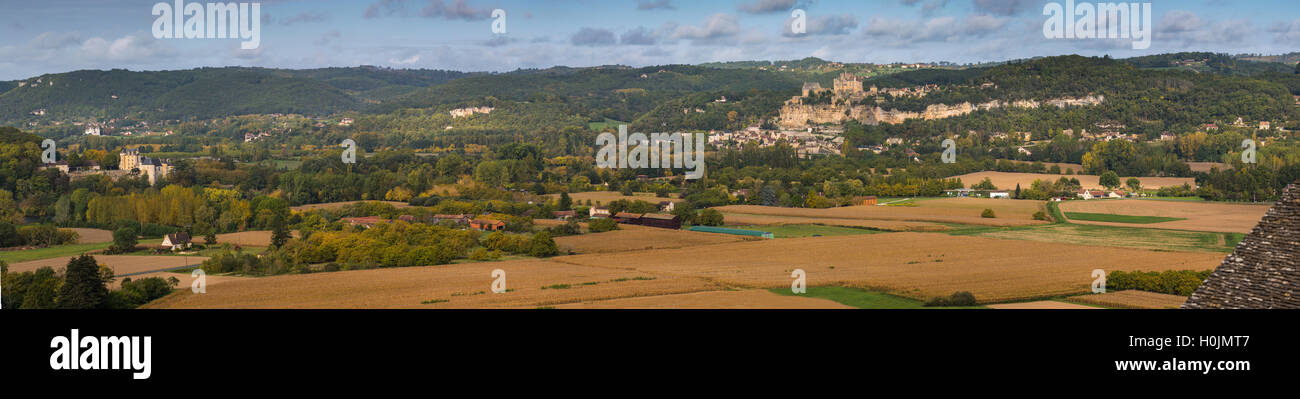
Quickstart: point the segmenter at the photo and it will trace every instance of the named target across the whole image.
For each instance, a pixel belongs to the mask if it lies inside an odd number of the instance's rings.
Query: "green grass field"
[[[984,307],[924,307],[924,302],[908,298],[855,288],[831,286],[823,287],[807,287],[807,294],[793,294],[789,288],[778,288],[769,290],[780,295],[795,296],[803,296],[826,299],[861,309],[947,309],[980,308]]]
[[[853,235],[885,233],[886,232],[860,228],[820,225],[816,224],[799,224],[795,225],[753,226],[726,226],[730,228],[758,231],[772,232],[776,238],[790,238],[820,236],[838,236]]]
[[[951,228],[943,233],[954,235],[965,235],[1033,241],[1121,247],[1168,251],[1203,251],[1229,253],[1244,238],[1244,234],[1236,233],[1204,232],[1133,227],[1074,224],[1065,219],[1056,203],[1049,202],[1046,207],[1054,220],[1053,224],[1028,226],[1006,227],[980,226],[953,224],[944,224]]]
[[[606,129],[617,129],[619,124],[623,124],[625,125],[629,123],[606,118],[604,122],[589,122],[589,129],[597,132],[602,131]]]
[[[43,248],[17,251],[6,251],[0,252],[0,260],[10,263],[14,263],[68,256],[75,256],[85,252],[95,251],[107,248],[113,243],[92,243],[90,244],[74,244]]]
[[[1066,217],[1074,220],[1104,222],[1124,223],[1135,224],[1149,224],[1167,222],[1171,221],[1186,220],[1185,218],[1158,217],[1154,216],[1137,216],[1129,215],[1107,214],[1076,212],[1065,212]]]

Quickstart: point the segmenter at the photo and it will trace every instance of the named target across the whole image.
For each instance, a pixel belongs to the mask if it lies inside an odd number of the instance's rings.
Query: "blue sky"
[[[81,69],[162,70],[214,66],[253,66],[291,68],[368,65],[474,71],[505,71],[523,68],[620,64],[636,66],[717,61],[797,59],[810,56],[845,62],[978,62],[1066,54],[1127,56],[1184,51],[1276,54],[1300,51],[1300,9],[1293,0],[1154,0],[1152,14],[1154,38],[1149,49],[1133,51],[1130,40],[1046,39],[1042,33],[1044,0],[511,0],[352,0],[346,1],[262,0],[261,47],[242,51],[238,39],[155,39],[151,33],[155,0],[0,0],[0,79],[8,80]],[[792,9],[803,9],[807,16],[808,34],[794,35],[789,30]],[[493,34],[491,10],[505,10],[506,34]]]

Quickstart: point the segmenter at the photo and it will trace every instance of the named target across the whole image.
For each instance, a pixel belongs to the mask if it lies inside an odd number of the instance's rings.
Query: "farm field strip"
[[[984,172],[978,172],[952,177],[959,178],[966,185],[975,185],[986,178],[990,179],[997,188],[1003,190],[1014,190],[1018,183],[1023,189],[1031,186],[1035,180],[1044,180],[1052,183],[1063,177],[1069,179],[1078,179],[1084,189],[1101,189],[1100,177],[1096,175],[1086,175],[1078,174],[1072,175],[1000,172],[988,171]],[[1195,186],[1194,178],[1159,177],[1137,177],[1141,182],[1143,188],[1150,189],[1156,189],[1164,187],[1188,185]],[[1121,177],[1121,182],[1126,181],[1129,177]]]
[[[636,297],[562,304],[553,307],[560,309],[738,309],[849,309],[853,307],[831,300],[812,297],[782,295],[764,290],[726,290],[722,291],[707,291],[691,293]]]
[[[521,260],[515,261],[382,269],[265,277],[226,282],[218,289],[209,289],[207,294],[195,295],[185,289],[145,306],[152,308],[528,308],[613,299],[713,291],[724,288],[701,279],[655,275],[635,271],[581,266],[546,260]],[[491,275],[494,269],[506,270],[506,286],[510,291],[499,294],[489,292],[494,279]]]
[[[957,231],[953,234],[965,234],[983,237],[1051,243],[1068,243],[1083,246],[1101,246],[1166,251],[1201,252],[1212,252],[1223,253],[1230,252],[1243,236],[1236,233],[1205,232],[1084,224],[1056,224],[1045,226],[1035,226],[1026,228],[984,229],[969,231]]]
[[[1239,233],[1248,233],[1260,220],[1272,205],[1250,204],[1232,204],[1208,202],[1144,200],[1134,199],[1115,200],[1069,201],[1060,204],[1061,212],[1078,213],[1115,214],[1184,219],[1159,223],[1158,227],[1167,229]],[[1080,224],[1109,225],[1124,225],[1106,221],[1076,220]]]
[[[146,256],[124,255],[94,255],[95,259],[101,264],[112,268],[116,276],[123,276],[162,271],[200,264],[209,258],[196,256],[185,257],[179,256]],[[56,272],[66,268],[67,263],[76,256],[66,256],[54,258],[10,264],[10,272],[34,271],[42,267],[52,267]]]
[[[1189,299],[1182,296],[1134,290],[1125,290],[1098,294],[1081,295],[1067,298],[1068,301],[1101,306],[1120,308],[1147,309],[1177,309]]]
[[[922,300],[970,290],[982,304],[1088,292],[1091,271],[1101,265],[1117,270],[1204,270],[1216,266],[1222,259],[1222,254],[1205,252],[1162,252],[1120,248],[1018,241],[928,233],[894,233],[888,234],[786,239],[713,245],[707,253],[683,249],[641,251],[594,255],[580,255],[556,258],[565,262],[592,266],[634,270],[658,275],[695,276],[729,286],[756,288],[789,287],[791,270],[805,269],[809,286],[838,285],[875,289],[891,294]]]
[[[1102,213],[1064,212],[1065,216],[1072,221],[1090,221],[1135,224],[1151,224],[1183,220],[1187,218],[1160,217],[1158,216],[1140,216]]]
[[[936,223],[926,222],[877,220],[831,218],[765,215],[723,212],[724,222],[728,225],[743,225],[766,226],[813,224],[819,224],[831,226],[859,227],[893,231],[939,231],[948,230],[946,226]]]
[[[0,259],[11,264],[53,258],[59,258],[102,250],[107,248],[113,244],[109,243],[87,243],[85,244],[71,244],[42,248],[7,251],[0,251]]]
[[[554,238],[562,253],[602,253],[638,250],[678,248],[743,241],[744,237],[731,235],[664,229],[630,225],[621,225],[620,230]]]
[[[954,198],[936,198],[916,201],[916,206],[854,206],[822,209],[770,207],[751,205],[732,205],[713,208],[723,213],[814,218],[902,221],[1001,226],[1017,226],[1043,224],[1047,222],[1033,220],[1032,215],[1044,209],[1044,203],[1040,201],[1029,201],[998,199]],[[997,218],[983,218],[980,213],[985,209],[993,209]]]

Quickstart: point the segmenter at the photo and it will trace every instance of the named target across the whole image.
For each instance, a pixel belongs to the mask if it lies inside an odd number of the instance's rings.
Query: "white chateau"
[[[170,163],[164,160],[153,158],[143,157],[139,154],[139,150],[135,148],[125,149],[119,154],[119,169],[129,171],[133,169],[137,169],[148,176],[148,180],[151,185],[156,183],[159,178],[166,178],[170,168]]]

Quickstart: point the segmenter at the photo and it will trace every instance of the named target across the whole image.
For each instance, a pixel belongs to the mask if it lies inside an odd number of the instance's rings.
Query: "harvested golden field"
[[[228,243],[234,245],[245,246],[266,247],[270,246],[272,234],[272,231],[246,231],[246,232],[219,234],[217,236],[217,245]],[[299,238],[298,230],[294,230],[290,232],[292,237]],[[197,237],[195,241],[203,242],[203,237]]]
[[[571,193],[569,194],[575,205],[586,205],[586,200],[591,200],[593,204],[608,204],[617,200],[638,200],[656,204],[664,201],[677,202],[681,202],[685,200],[678,198],[662,198],[658,197],[653,193],[635,193],[631,196],[625,196],[618,192],[610,191],[594,191],[590,192]],[[550,194],[549,197],[558,199],[560,194]]]
[[[1076,173],[1080,173],[1083,169],[1083,166],[1080,164],[1066,163],[1061,163],[1041,162],[1045,167],[1049,169],[1053,166],[1059,167],[1063,174],[1068,170],[1072,170]],[[1023,164],[1032,164],[1035,162],[1014,160],[1008,160],[1014,163]],[[971,183],[967,183],[968,185]]]
[[[824,218],[762,215],[735,213],[724,213],[724,222],[729,225],[769,225],[814,224],[820,224],[834,226],[861,227],[892,231],[940,231],[949,230],[948,226],[940,224],[925,222],[880,220]]]
[[[681,294],[626,298],[565,304],[554,306],[560,309],[853,309],[850,306],[826,299],[795,296],[781,295],[765,290],[728,290],[726,291],[711,291]]]
[[[986,305],[986,307],[993,309],[1079,309],[1099,309],[1098,307],[1055,301],[1034,301],[1030,302],[1024,302],[1010,303]]]
[[[782,239],[711,245],[705,250],[689,248],[559,257],[555,261],[600,267],[619,268],[664,276],[695,277],[730,286],[754,288],[789,287],[793,269],[805,269],[808,286],[840,285],[870,289],[921,300],[962,291],[971,291],[982,304],[1089,292],[1092,270],[1207,270],[1219,264],[1224,254],[1205,252],[1169,252],[1009,240],[930,233],[906,233]]]
[[[1045,210],[1045,204],[1040,201],[1029,201],[1002,199],[961,198],[916,199],[916,206],[855,206],[821,209],[769,207],[750,205],[732,205],[713,208],[728,214],[740,214],[810,218],[848,219],[970,224],[996,226],[1017,226],[1043,224],[1048,222],[1033,220],[1032,215],[1041,210]],[[983,218],[980,213],[985,209],[993,209],[998,218]],[[815,221],[801,221],[805,223],[819,223]]]
[[[403,208],[411,206],[408,203],[396,201],[345,201],[341,202],[324,203],[316,204],[311,204],[292,207],[290,209],[293,211],[303,211],[317,209],[330,209],[341,208],[348,205],[364,202],[376,202],[388,204],[398,208]]]
[[[113,269],[116,275],[164,270],[189,265],[197,265],[209,258],[194,256],[187,257],[179,256],[146,256],[124,255],[93,255],[97,262]],[[56,272],[63,270],[74,256],[45,259],[18,263],[10,265],[10,272],[34,271],[39,268],[48,266],[53,268]]]
[[[555,242],[559,246],[561,253],[597,253],[618,252],[636,250],[678,248],[743,241],[743,236],[665,229],[631,225],[620,225],[621,230],[555,238]]]
[[[1139,309],[1178,309],[1189,298],[1181,296],[1133,290],[1126,290],[1099,294],[1093,294],[1077,296],[1068,298],[1069,301],[1108,307]]]
[[[396,268],[267,277],[225,282],[215,287],[210,286],[206,294],[193,294],[186,289],[148,304],[145,308],[531,308],[590,301],[717,290],[721,288],[702,279],[666,276],[655,276],[635,271],[583,266],[547,260],[519,260],[511,261],[420,267]],[[511,291],[499,294],[490,293],[494,268],[506,271],[506,287]]]
[[[179,290],[183,290],[190,292],[192,284],[195,280],[190,273],[160,272],[153,272],[136,275],[127,276],[133,280],[137,280],[145,278],[156,277],[166,279],[170,277],[174,277],[180,281],[175,288]],[[221,275],[207,275],[205,281],[206,287],[210,289],[212,286],[235,281],[251,279],[254,277],[245,277]],[[120,288],[125,277],[116,277],[112,284],[113,288]]]
[[[1062,177],[1071,178],[1077,178],[1084,189],[1101,189],[1102,187],[1099,183],[1099,176],[1093,175],[1062,175],[1025,173],[993,172],[987,171],[967,174],[954,177],[961,179],[963,183],[969,186],[979,183],[985,178],[990,178],[994,185],[1001,190],[1014,190],[1018,183],[1023,188],[1029,188],[1035,180],[1046,180],[1053,183]],[[1182,186],[1184,183],[1196,188],[1194,178],[1156,177],[1139,177],[1143,188],[1150,189],[1156,189],[1168,186]],[[1121,177],[1120,181],[1124,183],[1129,177]]]
[[[1208,172],[1216,168],[1220,170],[1227,170],[1232,168],[1231,165],[1225,163],[1211,162],[1187,162],[1188,165],[1191,171],[1196,172]]]
[[[112,235],[112,231],[99,229],[83,228],[70,228],[66,230],[72,230],[78,234],[78,238],[77,243],[83,244],[98,243],[105,243],[113,241]]]
[[[1263,217],[1271,205],[1236,204],[1209,202],[1146,200],[1136,199],[1122,199],[1118,200],[1086,201],[1069,201],[1061,203],[1060,208],[1063,212],[1075,212],[1180,218],[1187,220],[1180,220],[1138,225],[1127,223],[1070,220],[1073,223],[1115,226],[1144,227],[1168,229],[1221,232],[1248,233]]]

